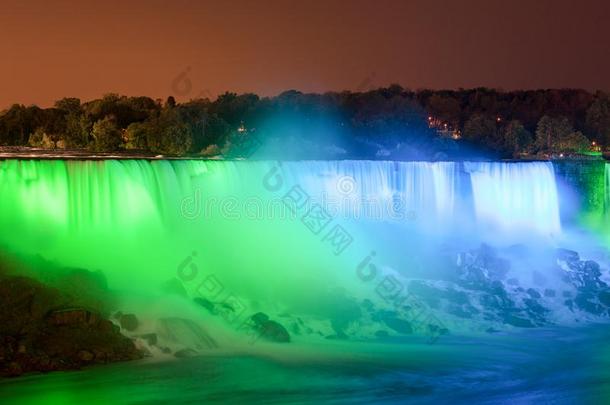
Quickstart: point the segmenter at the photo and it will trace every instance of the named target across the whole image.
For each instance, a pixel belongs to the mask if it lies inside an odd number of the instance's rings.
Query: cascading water
[[[610,219],[610,163],[606,163],[605,166],[604,184],[605,186],[604,188],[605,192],[604,207],[607,220],[608,219]]]
[[[361,268],[373,260],[378,284],[387,276],[403,278],[429,277],[434,268],[443,267],[439,252],[450,244],[453,252],[464,251],[494,237],[506,245],[519,242],[521,234],[554,235],[560,232],[558,196],[550,163],[496,163],[329,161],[277,162],[180,160],[172,161],[117,160],[95,161],[35,161],[8,160],[0,162],[0,226],[11,231],[0,234],[0,245],[23,255],[38,255],[59,265],[103,271],[113,288],[145,295],[177,277],[191,297],[203,295],[212,301],[239,300],[244,313],[264,312],[310,314],[320,310],[320,295],[339,289],[360,300],[385,300],[374,285],[363,282]],[[337,303],[326,305],[324,311],[339,311]]]
[[[273,258],[265,261],[270,270],[287,265],[294,254],[321,265],[316,253],[322,245],[305,237],[307,231],[322,238],[335,225],[350,227],[350,237],[363,246],[360,252],[350,246],[354,259],[363,255],[377,238],[365,227],[387,222],[409,227],[411,233],[445,235],[466,223],[475,222],[477,232],[483,228],[505,233],[534,231],[545,236],[560,233],[559,206],[552,165],[548,163],[464,163],[464,168],[458,163],[345,161],[327,162],[284,162],[276,166],[273,162],[188,161],[30,161],[8,160],[0,163],[0,190],[2,195],[0,224],[14,232],[2,235],[2,244],[43,255],[66,264],[90,267],[111,268],[123,275],[138,273],[134,268],[147,267],[150,278],[169,271],[187,254],[194,250],[202,250],[199,257],[212,267],[249,268],[262,247],[274,250]],[[462,179],[470,177],[471,187],[464,187]],[[308,214],[316,216],[314,223],[303,218]],[[335,258],[321,264],[336,265]],[[231,253],[235,248],[241,253],[239,258]],[[272,184],[279,175],[281,184]]]
[[[503,234],[515,232],[522,233],[534,232],[539,235],[558,236],[561,231],[559,208],[559,200],[554,172],[552,164],[548,162],[513,163],[484,162],[480,163],[467,162],[464,169],[469,173],[471,180],[476,220],[479,225]]]

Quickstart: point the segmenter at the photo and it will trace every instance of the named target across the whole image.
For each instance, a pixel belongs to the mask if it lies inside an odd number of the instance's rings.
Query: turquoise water
[[[314,350],[328,355],[289,359],[238,356],[199,357],[162,362],[146,361],[118,364],[75,372],[32,376],[0,382],[0,392],[4,403],[27,404],[45,403],[78,404],[246,403],[355,403],[415,403],[540,404],[602,404],[610,401],[610,358],[608,354],[609,327],[591,327],[584,329],[550,329],[531,331],[522,334],[481,338],[446,337],[435,345],[418,345],[405,340],[390,341],[375,345],[358,343],[344,344],[339,355],[332,347],[320,346]]]

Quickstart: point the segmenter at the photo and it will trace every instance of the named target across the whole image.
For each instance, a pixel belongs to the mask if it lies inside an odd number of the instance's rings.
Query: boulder
[[[67,305],[74,303],[64,292],[27,277],[5,277],[0,284],[0,376],[17,376],[28,372],[78,369],[83,366],[95,362],[106,362],[130,360],[141,358],[141,354],[130,339],[122,336],[116,326],[97,312],[89,308]]]
[[[265,339],[273,342],[282,343],[286,343],[290,342],[290,335],[286,329],[282,325],[275,321],[268,320],[261,323],[257,328],[259,332],[261,337]]]
[[[131,332],[135,331],[138,328],[139,324],[138,318],[133,314],[122,314],[119,319],[119,321],[121,328]]]
[[[413,334],[413,328],[411,325],[411,323],[398,317],[397,313],[389,311],[381,314],[381,318],[388,328],[389,328],[400,334]]]
[[[286,343],[290,342],[290,335],[284,326],[277,322],[269,319],[269,316],[261,312],[259,312],[251,316],[252,327],[262,339],[278,343]]]
[[[571,250],[560,248],[556,250],[556,256],[557,260],[560,260],[568,263],[572,263],[579,262],[580,260],[579,254],[576,252]]]

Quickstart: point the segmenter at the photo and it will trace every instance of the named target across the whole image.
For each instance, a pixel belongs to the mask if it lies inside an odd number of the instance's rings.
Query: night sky
[[[2,0],[0,18],[0,108],[15,102],[48,106],[56,99],[69,96],[91,99],[110,92],[157,97],[176,96],[180,100],[232,91],[273,95],[290,88],[314,93],[330,90],[361,90],[396,83],[409,88],[451,88],[483,86],[506,89],[571,87],[610,90],[610,1],[529,0],[525,1],[466,0],[456,1],[397,1],[385,0],[363,1],[133,1],[28,1]],[[175,80],[184,72],[188,81]]]

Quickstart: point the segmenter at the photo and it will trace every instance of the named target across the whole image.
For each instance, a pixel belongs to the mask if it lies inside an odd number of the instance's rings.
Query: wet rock
[[[137,336],[147,342],[147,344],[151,346],[156,345],[158,341],[158,337],[156,333],[146,333],[148,334],[144,334]]]
[[[257,328],[258,332],[259,332],[261,337],[265,339],[273,342],[282,343],[286,343],[290,342],[290,336],[288,332],[282,325],[277,322],[270,320],[268,320],[261,323]]]
[[[607,307],[610,307],[610,290],[604,290],[606,291],[602,291],[598,294],[598,298],[600,302],[600,303]]]
[[[85,363],[90,362],[95,358],[94,354],[86,350],[81,350],[78,354],[78,358]]]
[[[381,318],[388,328],[389,328],[400,334],[413,334],[413,328],[411,325],[411,323],[398,317],[398,316],[393,313],[386,313],[388,314],[383,314]]]
[[[51,285],[61,291],[63,295],[69,297],[71,305],[86,308],[102,314],[109,314],[109,303],[112,301],[105,275],[99,271],[91,271],[83,269],[62,269],[57,271],[58,275],[52,282]]]
[[[379,330],[375,332],[375,336],[378,338],[385,338],[389,337],[389,333],[387,331],[383,330]]]
[[[590,293],[579,293],[573,300],[574,304],[580,309],[591,314],[599,316],[607,312],[606,308],[602,305],[596,300],[594,295]]]
[[[508,324],[516,327],[525,328],[531,328],[535,326],[530,320],[516,316],[512,315],[506,315],[504,319],[504,322]]]
[[[251,315],[252,328],[256,330],[260,337],[273,342],[282,343],[290,342],[290,335],[286,329],[279,323],[269,319],[269,316],[261,312]]]
[[[20,364],[16,362],[10,362],[6,368],[6,375],[9,377],[17,377],[22,375],[24,371],[23,370]]]
[[[133,314],[123,314],[122,316],[121,314],[119,321],[121,328],[131,332],[135,331],[138,328],[139,324],[138,318]]]
[[[2,280],[0,284],[0,335],[6,335],[10,336],[27,334],[39,329],[40,325],[47,313],[63,303],[54,290],[48,288],[41,283],[28,277],[10,277]]]
[[[269,316],[261,312],[259,312],[251,316],[252,321],[257,325],[259,325],[269,320]]]
[[[48,324],[55,326],[74,325],[92,325],[98,323],[101,319],[99,315],[97,314],[82,308],[70,308],[54,311],[53,311],[46,317]]]
[[[570,250],[561,248],[556,250],[556,256],[557,260],[560,260],[568,263],[572,263],[579,262],[580,260],[579,254],[577,252]]]
[[[604,282],[600,280],[601,272],[599,264],[593,261],[589,260],[587,261],[571,262],[566,264],[569,266],[564,275],[564,280],[579,289],[593,290],[606,288],[607,286]]]
[[[75,301],[62,291],[26,277],[6,277],[0,284],[0,376],[14,376],[29,372],[77,369],[98,359],[96,353],[100,353],[100,362],[126,361],[142,357],[131,340],[121,335],[116,326],[97,312],[88,308],[68,306]],[[71,275],[76,280],[83,280],[91,275],[87,273],[78,272]],[[103,285],[102,281],[98,280],[94,284]]]
[[[526,291],[529,296],[535,299],[537,299],[541,298],[541,294],[539,292],[532,288],[530,288]]]
[[[550,298],[554,298],[556,295],[556,291],[552,289],[545,289],[544,292],[544,296]]]
[[[503,280],[506,276],[510,269],[510,262],[506,259],[499,257],[495,249],[483,244],[480,248],[465,254],[463,259],[458,260],[458,272],[457,283],[465,288],[475,290],[488,290],[493,282]]]
[[[373,312],[375,308],[373,302],[368,299],[364,299],[362,302],[362,306],[365,310],[369,312]]]

